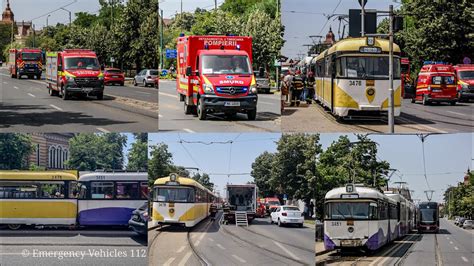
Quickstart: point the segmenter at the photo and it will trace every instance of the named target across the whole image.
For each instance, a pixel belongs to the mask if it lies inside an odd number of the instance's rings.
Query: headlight
[[[255,84],[253,85],[251,85],[249,89],[249,94],[257,94],[258,90],[257,89],[257,85]]]
[[[469,89],[469,85],[467,84],[461,84],[461,88],[465,90]]]
[[[70,76],[66,76],[66,80],[69,81],[74,81],[74,77]]]
[[[431,87],[429,85],[427,88],[428,91],[431,91]]]
[[[204,84],[203,87],[204,92],[207,94],[214,94],[214,90],[212,85],[208,84]]]
[[[100,76],[99,78],[98,76],[98,80],[102,81],[103,79],[104,81],[104,76]]]

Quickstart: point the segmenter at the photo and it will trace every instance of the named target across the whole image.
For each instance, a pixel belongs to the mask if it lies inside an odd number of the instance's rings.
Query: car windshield
[[[343,77],[365,79],[389,79],[389,57],[385,56],[369,57],[362,57],[344,56],[337,59],[336,65],[337,75],[339,77]],[[394,58],[393,75],[395,79],[400,79],[400,62],[399,58]]]
[[[154,191],[154,201],[161,202],[194,202],[194,189],[190,188],[175,188],[161,187],[157,187]]]
[[[150,75],[155,76],[157,76],[158,75],[158,71],[156,70],[150,70]]]
[[[202,58],[202,74],[251,74],[252,72],[249,61],[248,57],[243,55],[204,55]]]
[[[328,219],[340,220],[355,219],[369,219],[369,202],[333,202],[329,204],[329,208]]]
[[[450,85],[454,84],[454,76],[436,76],[432,77],[432,84],[435,85],[447,84]]]
[[[296,207],[283,207],[283,210],[288,211],[301,211]]]
[[[278,201],[269,201],[268,204],[271,205],[280,205],[280,202]]]
[[[97,58],[93,57],[68,57],[64,59],[65,65],[64,69],[70,69],[72,70],[77,69],[98,70],[99,70],[99,63]]]
[[[464,80],[473,80],[474,78],[474,71],[458,71],[459,79]]]
[[[41,53],[31,53],[25,52],[23,53],[22,54],[22,60],[30,60],[34,61],[42,59],[41,58]]]

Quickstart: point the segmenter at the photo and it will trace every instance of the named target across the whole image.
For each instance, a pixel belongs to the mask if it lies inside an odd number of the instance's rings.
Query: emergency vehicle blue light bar
[[[442,65],[446,64],[445,62],[441,61],[424,61],[423,65],[424,63],[424,65],[435,64],[444,64]]]

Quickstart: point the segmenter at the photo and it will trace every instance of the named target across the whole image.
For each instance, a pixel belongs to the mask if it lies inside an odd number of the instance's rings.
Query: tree
[[[210,183],[210,178],[208,174],[207,173],[203,173],[203,175],[197,173],[191,178],[193,179],[211,191],[213,191],[214,187],[214,185],[211,181]]]
[[[28,156],[34,151],[30,136],[25,134],[11,133],[4,133],[0,135],[0,170],[28,169],[27,160]]]
[[[149,181],[150,185],[158,178],[164,177],[168,175],[176,170],[172,162],[172,154],[168,150],[168,146],[163,143],[159,143],[159,144],[151,146],[150,158],[148,164]]]
[[[76,169],[80,171],[94,171],[97,169],[106,169],[110,170],[123,169],[123,164],[124,158],[123,149],[126,143],[126,137],[118,133],[97,134],[85,133],[81,133],[70,139],[70,157],[66,163],[69,168]]]
[[[148,138],[146,133],[134,133],[135,141],[132,145],[131,149],[129,151],[128,155],[128,159],[127,170],[133,171],[146,170],[148,169]]]
[[[404,3],[402,7],[402,14],[407,14],[406,18],[408,26],[399,34],[404,44],[404,50],[409,56],[413,65],[414,73],[417,73],[421,66],[423,61],[429,60],[438,61],[445,61],[453,64],[462,63],[463,58],[467,56],[472,59],[474,55],[474,43],[473,39],[474,25],[472,22],[474,17],[473,6],[472,1],[465,0],[449,1],[437,1],[411,0]]]
[[[262,197],[269,197],[275,195],[275,191],[269,182],[272,175],[272,169],[275,158],[275,154],[266,151],[259,155],[252,164],[252,170],[251,175],[254,179],[255,183],[259,189],[259,193],[260,193]]]
[[[231,13],[222,11],[221,9],[216,11],[200,13],[196,15],[195,19],[195,23],[191,29],[192,33],[196,35],[225,35],[232,34],[237,35],[241,34],[243,28],[243,24],[239,17]]]
[[[11,35],[12,29],[11,24],[5,23],[0,23],[0,52],[3,52],[9,45],[11,41]],[[0,54],[0,60],[6,61],[7,57],[2,54]]]

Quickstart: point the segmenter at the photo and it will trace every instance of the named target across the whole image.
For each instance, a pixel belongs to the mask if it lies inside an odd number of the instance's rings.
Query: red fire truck
[[[28,78],[32,78],[41,79],[43,63],[42,65],[42,50],[33,48],[22,48],[20,49],[9,49],[9,69],[11,78],[16,78],[20,79],[23,75],[28,76]]]
[[[454,67],[458,81],[457,88],[459,96],[459,101],[469,100],[474,98],[474,64],[461,64],[454,66]]]
[[[233,115],[239,112],[247,114],[249,120],[255,120],[257,111],[257,90],[255,78],[252,72],[252,38],[237,36],[183,36],[178,37],[177,50],[177,77],[176,81],[177,91],[180,96],[180,101],[184,102],[184,109],[186,114],[196,113],[200,120],[206,119],[207,114],[213,112],[222,112],[228,115]]]
[[[410,63],[409,58],[401,58],[400,62],[401,88],[401,93],[402,97],[406,99],[413,98],[415,93],[415,90],[411,81],[410,76]]]
[[[80,95],[89,95],[96,96],[98,100],[103,100],[104,84],[104,77],[95,52],[83,49],[69,49],[59,52],[48,52],[46,55],[46,77],[47,87],[51,96],[58,95],[67,101],[73,94]]]
[[[456,79],[453,66],[445,64],[442,62],[436,62],[426,61],[422,67],[418,76],[416,84],[416,95],[412,98],[411,102],[422,101],[423,105],[427,105],[433,102],[447,102],[454,106],[458,99],[458,95],[456,87]]]

